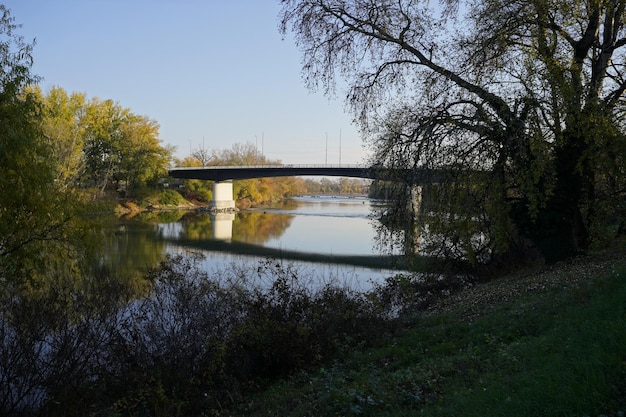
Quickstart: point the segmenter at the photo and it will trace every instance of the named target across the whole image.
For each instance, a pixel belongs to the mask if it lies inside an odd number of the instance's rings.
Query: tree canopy
[[[33,44],[25,42],[16,32],[19,27],[4,5],[0,5],[0,244],[0,285],[5,291],[13,284],[18,286],[37,281],[41,278],[75,271],[85,254],[88,245],[85,237],[90,231],[82,225],[84,207],[74,194],[65,189],[66,163],[72,156],[61,156],[53,142],[46,139],[42,122],[43,107],[37,97],[29,87],[39,80],[31,72]]]
[[[307,86],[334,93],[338,77],[348,82],[347,101],[373,151],[372,163],[386,167],[443,169],[446,174],[445,184],[431,185],[421,177],[419,185],[411,175],[391,179],[406,184],[409,190],[421,185],[433,208],[428,216],[416,216],[405,209],[412,192],[398,193],[397,204],[390,212],[414,219],[424,236],[419,242],[425,250],[482,261],[537,251],[546,259],[555,260],[570,256],[623,232],[626,215],[626,148],[623,95],[626,88],[624,73],[626,41],[623,23],[626,1],[497,0],[444,0],[437,2],[413,0],[282,0],[281,29],[284,34],[291,32],[303,54],[302,66]],[[414,232],[405,225],[402,232],[405,239],[415,240]]]
[[[39,78],[31,73],[33,44],[25,41],[18,33],[19,28],[6,6],[0,5],[0,283],[20,285],[55,281],[53,276],[77,276],[98,253],[94,212],[100,209],[99,205],[88,201],[84,191],[95,185],[101,189],[125,187],[126,191],[165,176],[171,150],[161,147],[158,137],[158,124],[146,117],[136,115],[112,101],[88,100],[82,92],[69,94],[59,87],[53,87],[45,95],[37,85]]]
[[[172,150],[161,145],[159,137],[159,126],[157,122],[145,116],[138,115],[111,100],[89,99],[82,93],[67,93],[62,87],[54,87],[44,94],[39,87],[32,87],[27,90],[38,100],[41,109],[42,133],[50,143],[58,169],[57,178],[68,186],[91,186],[99,188],[103,192],[108,189],[120,190],[127,196],[137,187],[156,182],[160,178],[166,176]]]

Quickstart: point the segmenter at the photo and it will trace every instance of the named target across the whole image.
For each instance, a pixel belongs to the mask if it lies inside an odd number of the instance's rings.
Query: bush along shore
[[[0,414],[19,416],[308,416],[331,415],[402,416],[419,414],[436,416],[535,415],[558,416],[620,416],[626,407],[626,262],[612,257],[587,257],[535,270],[526,270],[481,283],[475,277],[457,278],[464,283],[450,289],[440,275],[396,276],[365,295],[330,283],[312,288],[313,276],[305,277],[292,265],[271,258],[261,263],[253,277],[234,268],[214,275],[200,270],[198,257],[172,256],[148,273],[151,288],[141,295],[130,295],[119,281],[103,270],[91,279],[66,287],[61,283],[39,295],[15,293],[2,304],[0,328]]]
[[[614,259],[582,258],[541,269],[519,272],[484,283],[476,283],[446,297],[434,298],[420,309],[406,308],[394,323],[401,327],[380,346],[364,346],[364,341],[356,341],[350,354],[310,373],[300,373],[277,383],[241,405],[235,413],[223,415],[270,416],[360,415],[366,416],[624,416],[626,411],[626,262]],[[412,293],[406,286],[402,299],[409,301]],[[423,304],[424,297],[412,300]]]

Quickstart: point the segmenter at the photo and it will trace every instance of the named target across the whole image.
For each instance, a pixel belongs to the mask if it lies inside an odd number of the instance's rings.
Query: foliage
[[[129,295],[123,286],[106,275],[102,270],[90,279],[76,280],[75,276],[62,273],[50,274],[47,290],[28,294],[19,289],[13,288],[3,294],[0,311],[0,412],[4,415],[27,415],[48,414],[46,403],[52,398],[67,398],[72,400],[76,413],[86,413],[90,403],[80,396],[90,384],[89,376],[100,367],[105,344],[110,343],[111,329],[115,327],[118,319],[116,315],[120,302],[126,301]]]
[[[350,178],[346,178],[330,179],[324,177],[318,180],[310,178],[306,178],[304,181],[305,194],[311,195],[322,194],[367,194],[368,190],[368,182],[362,179]]]
[[[466,310],[440,315],[416,315],[414,303],[449,284],[435,279],[421,287],[417,281],[402,276],[367,296],[329,285],[313,290],[310,284],[319,280],[287,264],[269,258],[253,270],[234,268],[211,275],[201,270],[200,258],[174,256],[149,273],[150,288],[140,295],[104,269],[80,281],[56,273],[47,291],[5,293],[0,310],[0,388],[0,413],[12,415],[199,415],[405,415],[419,412],[425,415],[483,415],[485,408],[507,415],[559,414],[580,415],[617,410],[620,404],[613,401],[624,387],[624,280],[625,268],[612,269],[607,276],[580,280],[578,286],[554,284],[553,289],[503,305],[488,303],[482,307],[493,313],[470,321]],[[412,315],[388,320],[404,310]]]
[[[239,207],[247,207],[251,205],[281,200],[287,197],[302,194],[303,190],[303,180],[299,178],[287,177],[285,178],[267,178],[240,180],[234,181],[233,188],[234,197]],[[192,153],[192,157],[186,158],[181,162],[182,166],[238,166],[245,165],[278,165],[281,161],[271,161],[259,152],[255,145],[251,143],[242,144],[238,143],[227,149],[209,151],[203,148],[198,149]],[[208,203],[212,198],[212,182],[197,180],[185,180],[184,195],[188,200],[197,200]]]
[[[41,100],[42,114],[42,126],[43,134],[50,143],[53,152],[52,159],[56,164],[57,176],[54,180],[62,183],[66,189],[76,185],[84,173],[85,163],[83,156],[84,139],[81,131],[81,127],[77,122],[85,110],[86,98],[83,93],[73,93],[69,96],[62,88],[52,87],[45,97],[38,86],[29,91]]]
[[[428,251],[454,257],[465,257],[475,262],[524,258],[534,250],[550,261],[566,257],[623,232],[626,186],[623,94],[626,87],[620,68],[624,63],[624,33],[625,2],[555,2],[540,0],[478,1],[444,0],[440,2],[398,1],[283,0],[281,26],[283,33],[292,32],[303,53],[303,69],[307,85],[332,94],[338,75],[348,80],[348,103],[374,151],[371,164],[390,169],[388,180],[404,184],[408,191],[401,192],[393,214],[407,222],[398,233],[410,255],[417,234],[424,234],[419,245]],[[417,184],[427,189],[433,211],[414,213],[412,202]]]
[[[383,282],[375,285],[369,296],[370,300],[377,306],[381,312],[386,312],[395,316],[409,316],[415,312],[423,311],[436,301],[449,296],[461,290],[469,288],[477,282],[476,277],[468,275],[454,274],[440,274],[430,273],[410,274],[402,273],[386,278]]]
[[[184,181],[184,185],[181,191],[186,199],[190,201],[196,201],[208,203],[212,200],[212,182],[207,181],[190,179]],[[187,167],[202,166],[202,162],[195,157],[189,157],[177,162],[179,166]]]
[[[465,310],[453,310],[446,313],[413,315],[406,320],[407,329],[379,348],[357,351],[344,360],[275,384],[269,389],[240,404],[236,411],[228,410],[223,415],[255,417],[271,415],[290,416],[336,415],[375,416],[481,416],[488,415],[507,416],[548,415],[553,416],[592,415],[621,415],[626,409],[624,398],[626,384],[624,315],[626,290],[624,278],[626,267],[620,267],[570,286],[557,285],[549,291],[536,290],[516,300],[487,303],[482,317],[469,318]],[[508,285],[500,281],[492,284],[499,286]],[[475,293],[482,296],[486,288]],[[552,274],[561,273],[557,268]]]
[[[144,116],[136,115],[111,100],[87,99],[83,93],[69,93],[59,87],[54,87],[44,94],[38,86],[28,90],[40,103],[43,134],[51,143],[58,166],[58,176],[68,186],[87,185],[97,187],[103,192],[112,187],[129,196],[135,188],[150,184],[155,184],[157,180],[165,176],[171,155],[171,150],[162,146],[158,138],[158,123]]]
[[[184,200],[180,194],[172,190],[165,190],[160,193],[158,204],[165,205],[176,206],[182,203]]]
[[[166,206],[169,208],[174,208],[180,206],[191,206],[180,193],[174,189],[166,188],[158,188],[146,186],[147,187],[140,187],[135,189],[133,198],[124,202],[125,205],[135,204],[136,211],[142,211],[144,208],[149,210]]]
[[[84,127],[84,151],[87,169],[85,179],[104,190],[111,184],[115,185],[117,189],[129,194],[134,187],[147,184],[166,175],[166,171],[170,156],[170,151],[160,145],[158,137],[158,123],[143,116],[138,116],[110,100],[101,101],[93,98],[84,109],[84,117],[79,121]]]
[[[42,115],[45,111],[31,87],[38,79],[30,73],[32,46],[15,33],[18,27],[6,8],[0,4],[0,59],[2,63],[0,79],[0,284],[3,290],[9,291],[12,286],[45,286],[47,276],[53,271],[78,272],[94,248],[93,228],[85,227],[88,211],[81,193],[68,187],[72,176],[66,164],[72,165],[74,150],[47,137],[44,132],[47,125],[42,123]]]
[[[91,411],[124,415],[206,415],[232,405],[272,381],[315,366],[352,349],[355,339],[362,345],[374,343],[386,326],[385,321],[378,319],[369,302],[362,295],[328,285],[314,292],[303,274],[291,265],[272,260],[260,263],[256,271],[233,269],[211,276],[199,268],[200,258],[176,256],[169,258],[148,273],[151,288],[141,297],[104,268],[91,278],[78,282],[59,275],[53,287],[36,297],[21,293],[8,294],[0,305],[0,390],[0,412],[15,415],[85,415]]]

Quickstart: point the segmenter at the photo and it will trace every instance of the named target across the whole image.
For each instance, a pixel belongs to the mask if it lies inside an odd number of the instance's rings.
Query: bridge
[[[194,179],[199,179],[217,181],[222,181],[242,179],[271,177],[292,176],[334,176],[343,177],[366,178],[372,179],[377,178],[375,171],[369,167],[358,165],[250,165],[248,166],[216,166],[194,167],[186,167],[174,168],[170,170],[170,175],[175,178]]]
[[[443,180],[444,172],[427,169],[395,169],[361,166],[363,165],[251,165],[247,166],[216,166],[194,167],[178,167],[168,170],[172,178],[209,180],[214,181],[213,190],[213,200],[210,205],[212,211],[230,211],[235,210],[235,202],[233,196],[232,180],[244,179],[289,176],[329,176],[376,179],[406,178],[410,174],[412,184],[437,183]]]

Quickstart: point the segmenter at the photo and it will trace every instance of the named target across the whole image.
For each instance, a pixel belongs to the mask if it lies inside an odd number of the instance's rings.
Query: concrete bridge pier
[[[225,181],[215,181],[213,187],[213,201],[210,202],[209,206],[212,211],[223,212],[236,211],[235,202],[233,196],[233,184],[232,180],[227,180]]]
[[[421,209],[423,192],[423,188],[420,184],[416,186],[412,186],[409,191],[410,195],[410,209],[414,216],[421,214]]]
[[[405,230],[405,239],[404,243],[405,247],[405,253],[415,254],[419,252],[421,240],[421,232],[420,223],[418,219],[422,214],[423,187],[420,185],[409,186],[407,190],[408,196],[408,212],[410,219]]]

